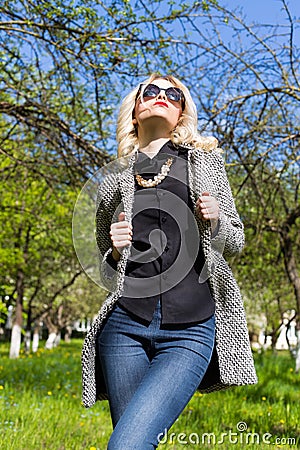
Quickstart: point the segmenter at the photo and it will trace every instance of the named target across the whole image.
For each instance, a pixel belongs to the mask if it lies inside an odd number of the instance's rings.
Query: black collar
[[[170,140],[162,146],[158,153],[152,158],[151,158],[144,153],[138,150],[138,154],[137,159],[135,163],[135,172],[140,174],[145,173],[157,173],[160,171],[161,167],[167,160],[171,156],[187,157],[187,151],[180,147],[175,146]]]

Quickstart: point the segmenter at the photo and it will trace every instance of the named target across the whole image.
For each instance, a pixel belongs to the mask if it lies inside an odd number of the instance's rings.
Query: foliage
[[[5,323],[6,321],[7,312],[8,312],[6,305],[1,299],[0,301],[0,325]]]
[[[5,184],[1,183],[0,192],[1,202],[0,217],[2,225],[2,245],[0,253],[0,276],[2,288],[2,294],[8,304],[15,306],[18,294],[18,288],[22,280],[22,301],[27,319],[32,321],[26,325],[30,328],[33,321],[52,316],[52,320],[56,323],[57,312],[60,307],[60,327],[72,324],[74,320],[87,317],[92,317],[99,307],[101,294],[96,286],[91,286],[85,280],[81,280],[81,290],[76,283],[72,291],[73,284],[82,271],[77,260],[72,244],[72,232],[71,227],[73,206],[76,199],[76,191],[67,186],[62,184],[59,189],[53,189],[43,177],[39,178],[26,167],[19,165],[11,167],[10,160],[7,156],[1,163],[1,167],[5,169]],[[34,150],[34,143],[27,138],[22,147],[18,149],[18,154],[21,159],[24,154]],[[52,172],[55,177],[59,177],[59,168],[48,168],[48,173]],[[94,311],[90,311],[92,304]],[[11,147],[15,146],[12,140]],[[39,156],[44,159],[44,154]]]

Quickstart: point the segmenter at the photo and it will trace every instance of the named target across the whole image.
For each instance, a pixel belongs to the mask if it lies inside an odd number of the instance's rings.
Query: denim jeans
[[[108,450],[152,450],[158,447],[159,436],[171,427],[194,394],[206,371],[211,357],[214,343],[215,327],[215,320],[214,316],[197,324],[189,325],[181,325],[161,326],[161,309],[159,301],[150,324],[146,324],[139,320],[135,319],[117,304],[108,319],[98,339],[99,353],[109,396],[109,405],[114,429],[108,444]]]

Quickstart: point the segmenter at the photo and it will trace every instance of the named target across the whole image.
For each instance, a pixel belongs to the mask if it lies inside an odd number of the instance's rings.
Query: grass
[[[39,350],[35,355],[23,356],[17,360],[8,359],[8,345],[0,344],[0,424],[1,428],[0,441],[0,450],[105,450],[112,429],[109,412],[108,402],[98,402],[92,409],[85,409],[80,402],[81,390],[80,359],[81,341],[75,339],[69,344],[63,343],[53,351]],[[255,356],[259,385],[236,388],[207,395],[196,393],[159,447],[160,450],[194,449],[198,448],[241,449],[246,447],[250,450],[261,449],[300,448],[300,390],[299,386],[300,376],[293,372],[294,363],[286,352],[276,355],[268,354]],[[240,432],[237,428],[248,427],[244,432]]]

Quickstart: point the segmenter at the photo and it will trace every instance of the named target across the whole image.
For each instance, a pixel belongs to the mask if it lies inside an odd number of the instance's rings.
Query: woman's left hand
[[[196,202],[197,211],[201,219],[206,221],[210,220],[216,222],[214,221],[218,221],[220,213],[219,203],[216,199],[216,198],[210,195],[209,192],[203,192],[201,198],[200,196]]]

